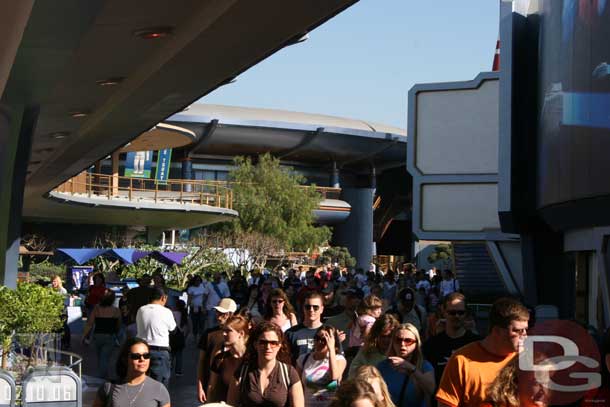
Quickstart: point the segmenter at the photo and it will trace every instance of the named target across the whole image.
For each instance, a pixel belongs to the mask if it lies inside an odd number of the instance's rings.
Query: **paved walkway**
[[[183,356],[184,364],[183,369],[184,375],[180,377],[172,377],[169,388],[172,407],[196,407],[202,404],[197,401],[196,373],[197,371],[198,350],[192,337],[189,337]],[[86,346],[82,344],[80,335],[74,334],[72,337],[72,348],[69,350],[83,356],[83,407],[90,407],[95,397],[95,393],[99,387],[104,381],[96,377],[97,367],[97,360],[93,344]],[[117,355],[119,348],[116,348],[115,354],[111,359],[110,366],[113,372]]]

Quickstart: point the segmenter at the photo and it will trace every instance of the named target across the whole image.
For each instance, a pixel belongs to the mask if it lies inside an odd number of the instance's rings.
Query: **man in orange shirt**
[[[480,406],[485,399],[485,392],[503,367],[515,356],[527,334],[529,311],[517,300],[510,298],[501,298],[494,302],[489,315],[489,334],[482,340],[471,343],[457,350],[450,358],[445,368],[436,397],[439,406],[457,407],[470,406]]]

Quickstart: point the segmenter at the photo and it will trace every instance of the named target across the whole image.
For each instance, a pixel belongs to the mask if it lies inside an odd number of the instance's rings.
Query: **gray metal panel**
[[[10,389],[10,397],[6,398],[10,399],[9,404],[0,403],[0,407],[11,407],[15,406],[16,396],[16,387],[14,379],[10,373],[0,369],[0,380],[4,381],[9,385]],[[0,399],[5,400],[4,394],[0,395]]]
[[[82,384],[80,378],[70,369],[66,367],[52,367],[48,368],[37,368],[26,375],[22,382],[23,389],[22,392],[22,407],[28,407],[53,406],[56,407],[82,407]],[[28,388],[33,380],[42,377],[67,377],[74,381],[76,392],[76,400],[66,401],[44,400],[46,401],[27,401]]]
[[[421,92],[456,90],[470,90],[479,88],[484,81],[499,81],[499,72],[482,72],[474,79],[470,81],[423,84],[418,84],[410,89],[408,99],[408,127],[407,134],[411,135],[407,146],[407,170],[413,177],[413,232],[419,239],[432,240],[513,240],[519,236],[502,233],[500,230],[488,230],[480,232],[430,232],[422,229],[422,198],[421,193],[422,185],[429,184],[471,184],[498,183],[498,174],[459,174],[425,175],[416,167],[417,137],[417,95]]]

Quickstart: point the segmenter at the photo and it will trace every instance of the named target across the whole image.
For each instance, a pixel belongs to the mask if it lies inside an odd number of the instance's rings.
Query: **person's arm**
[[[98,306],[96,305],[91,313],[91,314],[87,319],[87,323],[85,327],[83,333],[82,338],[83,342],[88,336],[90,332],[94,325],[96,316],[98,311]]]
[[[199,355],[198,367],[197,372],[197,376],[198,398],[199,402],[204,403],[207,399],[205,391],[203,388],[204,372],[205,351],[200,350]],[[228,403],[231,405],[233,403]]]
[[[292,314],[291,312],[290,317],[291,326],[296,326],[298,323],[296,315],[293,312]]]
[[[294,407],[304,407],[304,398],[303,389],[301,381],[298,381],[291,386],[289,390],[289,396],[291,401],[290,405]],[[233,406],[235,404],[229,403]]]
[[[420,370],[416,369],[410,375],[410,377],[413,381],[416,387],[419,387],[423,393],[428,405],[430,401],[434,394],[435,387],[435,383],[434,370],[426,372],[425,373]]]
[[[213,371],[210,372],[210,373],[207,390],[206,393],[208,395],[213,394],[214,389],[217,385],[218,379],[218,374]]]
[[[329,359],[331,380],[340,380],[346,367],[346,360],[343,358],[339,360],[337,357],[335,347],[335,339],[334,335],[330,335],[327,331],[321,331],[326,343],[329,350]]]

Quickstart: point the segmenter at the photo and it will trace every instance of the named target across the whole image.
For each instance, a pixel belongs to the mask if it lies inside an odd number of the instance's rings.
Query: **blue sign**
[[[143,178],[151,178],[152,159],[153,151],[139,151],[137,152],[127,152],[125,164],[125,170],[124,174],[126,177]]]
[[[156,173],[155,178],[157,183],[161,184],[165,184],[168,180],[171,163],[171,159],[172,149],[168,147],[168,149],[159,150],[157,160]]]

